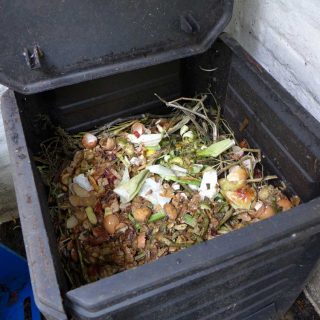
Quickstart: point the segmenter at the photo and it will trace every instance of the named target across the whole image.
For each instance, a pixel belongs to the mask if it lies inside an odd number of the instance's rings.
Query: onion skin
[[[88,197],[81,197],[74,195],[70,195],[69,198],[69,202],[70,202],[72,206],[77,207],[89,207],[87,206],[95,207],[95,206],[97,199],[95,195],[91,195]]]
[[[237,165],[231,168],[230,167],[229,173],[226,180],[235,182],[242,181],[246,181],[248,177],[248,175],[247,170],[242,167]]]
[[[230,181],[224,178],[220,179],[219,179],[218,183],[223,192],[228,191],[235,191],[240,188],[245,186],[246,182],[244,181]]]
[[[164,210],[167,215],[168,216],[170,220],[176,220],[178,214],[177,210],[172,204],[168,203],[164,205]]]
[[[86,190],[81,187],[77,184],[76,183],[72,183],[70,186],[70,189],[76,196],[81,197],[89,197],[90,195],[90,193]]]
[[[97,145],[97,141],[98,141],[97,137],[90,133],[85,133],[82,139],[82,143],[85,148],[88,149],[92,149]]]
[[[277,205],[283,210],[281,211],[287,211],[293,207],[292,203],[286,198],[282,198],[284,199],[281,199],[277,201]]]
[[[256,199],[256,194],[255,190],[251,187],[247,186],[243,186],[245,187],[240,188],[235,191],[226,191],[224,194],[226,198],[230,204],[237,208],[244,209],[250,209],[251,207],[252,202]]]
[[[100,144],[102,148],[108,151],[110,151],[114,149],[115,149],[116,145],[115,139],[108,137],[110,138],[105,138],[100,140],[99,144]]]
[[[140,249],[144,249],[146,244],[146,234],[143,232],[144,233],[140,233],[137,238],[137,247]]]
[[[116,227],[115,231],[118,232],[125,232],[128,228],[128,226],[124,223],[119,223]]]
[[[63,185],[68,186],[70,179],[70,173],[63,173],[60,178],[60,181]]]
[[[73,215],[71,216],[67,219],[66,224],[67,229],[71,229],[77,226],[78,224],[78,222],[77,218]]]
[[[104,227],[107,232],[111,235],[115,234],[116,228],[119,224],[120,223],[119,219],[116,215],[112,214],[104,217]]]
[[[256,213],[255,217],[261,220],[264,220],[269,218],[275,215],[276,213],[276,212],[272,207],[267,205],[268,206],[262,206]]]
[[[136,135],[137,138],[145,132],[145,127],[142,123],[138,122],[136,122],[132,125],[131,130],[131,132]]]
[[[142,223],[146,221],[150,216],[152,212],[150,208],[146,207],[142,207],[144,208],[138,208],[134,210],[132,214],[133,214],[134,218],[137,222],[141,222]]]

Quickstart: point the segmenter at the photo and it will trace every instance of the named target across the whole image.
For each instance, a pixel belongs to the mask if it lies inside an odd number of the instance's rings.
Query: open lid
[[[94,79],[113,74],[144,67],[200,53],[208,49],[230,20],[232,14],[233,0],[46,0],[0,0],[1,17],[0,22],[0,83],[22,93],[33,93]]]

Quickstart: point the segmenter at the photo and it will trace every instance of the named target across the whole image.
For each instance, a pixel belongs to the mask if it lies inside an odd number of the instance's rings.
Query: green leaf
[[[129,219],[133,224],[138,233],[140,231],[141,227],[141,225],[135,221],[134,216],[133,218],[132,214],[129,214],[128,217]]]
[[[120,183],[117,188],[114,189],[114,192],[120,196],[120,200],[122,203],[126,203],[132,200],[139,192],[143,184],[146,179],[149,172],[148,170],[144,170],[132,178],[128,181]]]
[[[147,146],[145,147],[147,151],[148,150],[153,151],[157,151],[161,150],[161,148],[159,144],[155,146]]]
[[[170,169],[164,166],[160,165],[153,165],[146,168],[150,171],[150,172],[158,175],[162,177],[163,178],[172,177],[170,176],[175,176],[175,173]]]
[[[210,210],[211,209],[209,205],[205,203],[201,203],[200,206],[201,209],[206,210]]]
[[[87,215],[87,217],[91,224],[95,225],[96,223],[97,225],[97,219],[92,207],[86,207],[85,211]]]
[[[189,214],[185,214],[183,217],[184,222],[190,226],[194,228],[196,226],[197,222],[195,218]]]
[[[154,222],[162,219],[166,217],[166,214],[163,212],[158,212],[156,213],[151,215],[148,221],[150,222]]]
[[[166,177],[167,180],[171,180],[178,183],[182,184],[186,184],[191,185],[200,186],[201,182],[200,180],[192,177],[177,177],[171,176],[173,177]]]
[[[213,144],[206,148],[206,149],[198,151],[197,154],[198,156],[205,157],[216,157],[223,153],[223,152],[227,150],[231,147],[235,145],[235,141],[232,139],[226,139],[221,141],[220,141]]]
[[[142,259],[146,256],[146,253],[144,252],[142,252],[140,253],[133,258],[137,261],[138,261]]]

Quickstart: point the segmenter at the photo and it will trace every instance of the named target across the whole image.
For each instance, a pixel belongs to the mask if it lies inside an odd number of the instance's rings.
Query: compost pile
[[[282,192],[281,187],[275,187],[267,182],[278,177],[264,175],[260,150],[250,148],[245,140],[237,144],[232,132],[220,115],[220,108],[205,106],[206,94],[196,98],[181,98],[170,102],[162,101],[175,111],[169,117],[149,116],[136,117],[124,122],[115,122],[90,132],[73,136],[56,127],[56,136],[42,144],[42,153],[37,160],[41,162],[40,171],[49,188],[49,203],[65,271],[73,287],[100,279],[154,260],[166,255],[270,217],[281,211],[285,211],[298,204],[298,197],[288,199]]]

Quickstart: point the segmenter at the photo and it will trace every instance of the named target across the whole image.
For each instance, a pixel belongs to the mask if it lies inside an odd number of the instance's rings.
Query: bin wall
[[[49,112],[53,109],[46,101],[45,94],[26,97],[8,92],[3,99],[3,113],[15,184],[22,226],[36,299],[39,307],[49,319],[61,319],[65,316],[60,296],[62,292],[66,309],[77,318],[90,319],[125,319],[129,316],[133,319],[222,319],[243,319],[247,317],[258,319],[267,315],[273,317],[282,315],[290,306],[298,295],[320,254],[317,244],[320,240],[320,199],[316,199],[275,217],[162,258],[154,262],[81,287],[66,293],[56,248],[53,237],[45,200],[32,159],[32,150],[36,150],[37,127],[31,133],[33,115],[40,110]],[[205,92],[209,83],[238,136],[239,125],[245,115],[253,120],[242,134],[269,155],[265,164],[274,170],[290,184],[292,189],[302,193],[304,199],[308,200],[316,196],[319,168],[317,164],[309,171],[312,161],[319,159],[319,125],[258,63],[231,39],[224,35],[209,52],[204,55],[181,61],[183,71],[181,75],[182,92],[192,95],[196,92]],[[301,135],[296,135],[295,144],[287,138],[297,125]],[[302,156],[293,154],[296,147],[300,153],[307,152],[311,162],[304,161]],[[217,73],[203,71],[199,66],[214,69],[218,66]],[[113,113],[112,109],[105,108],[105,117]],[[275,124],[271,134],[267,129]],[[262,127],[255,127],[255,119]],[[296,184],[298,173],[300,184]],[[132,112],[140,111],[135,107]],[[277,130],[282,126],[285,131]],[[57,97],[53,91],[51,97]],[[126,110],[126,103],[121,107]],[[265,139],[268,134],[271,140]]]

